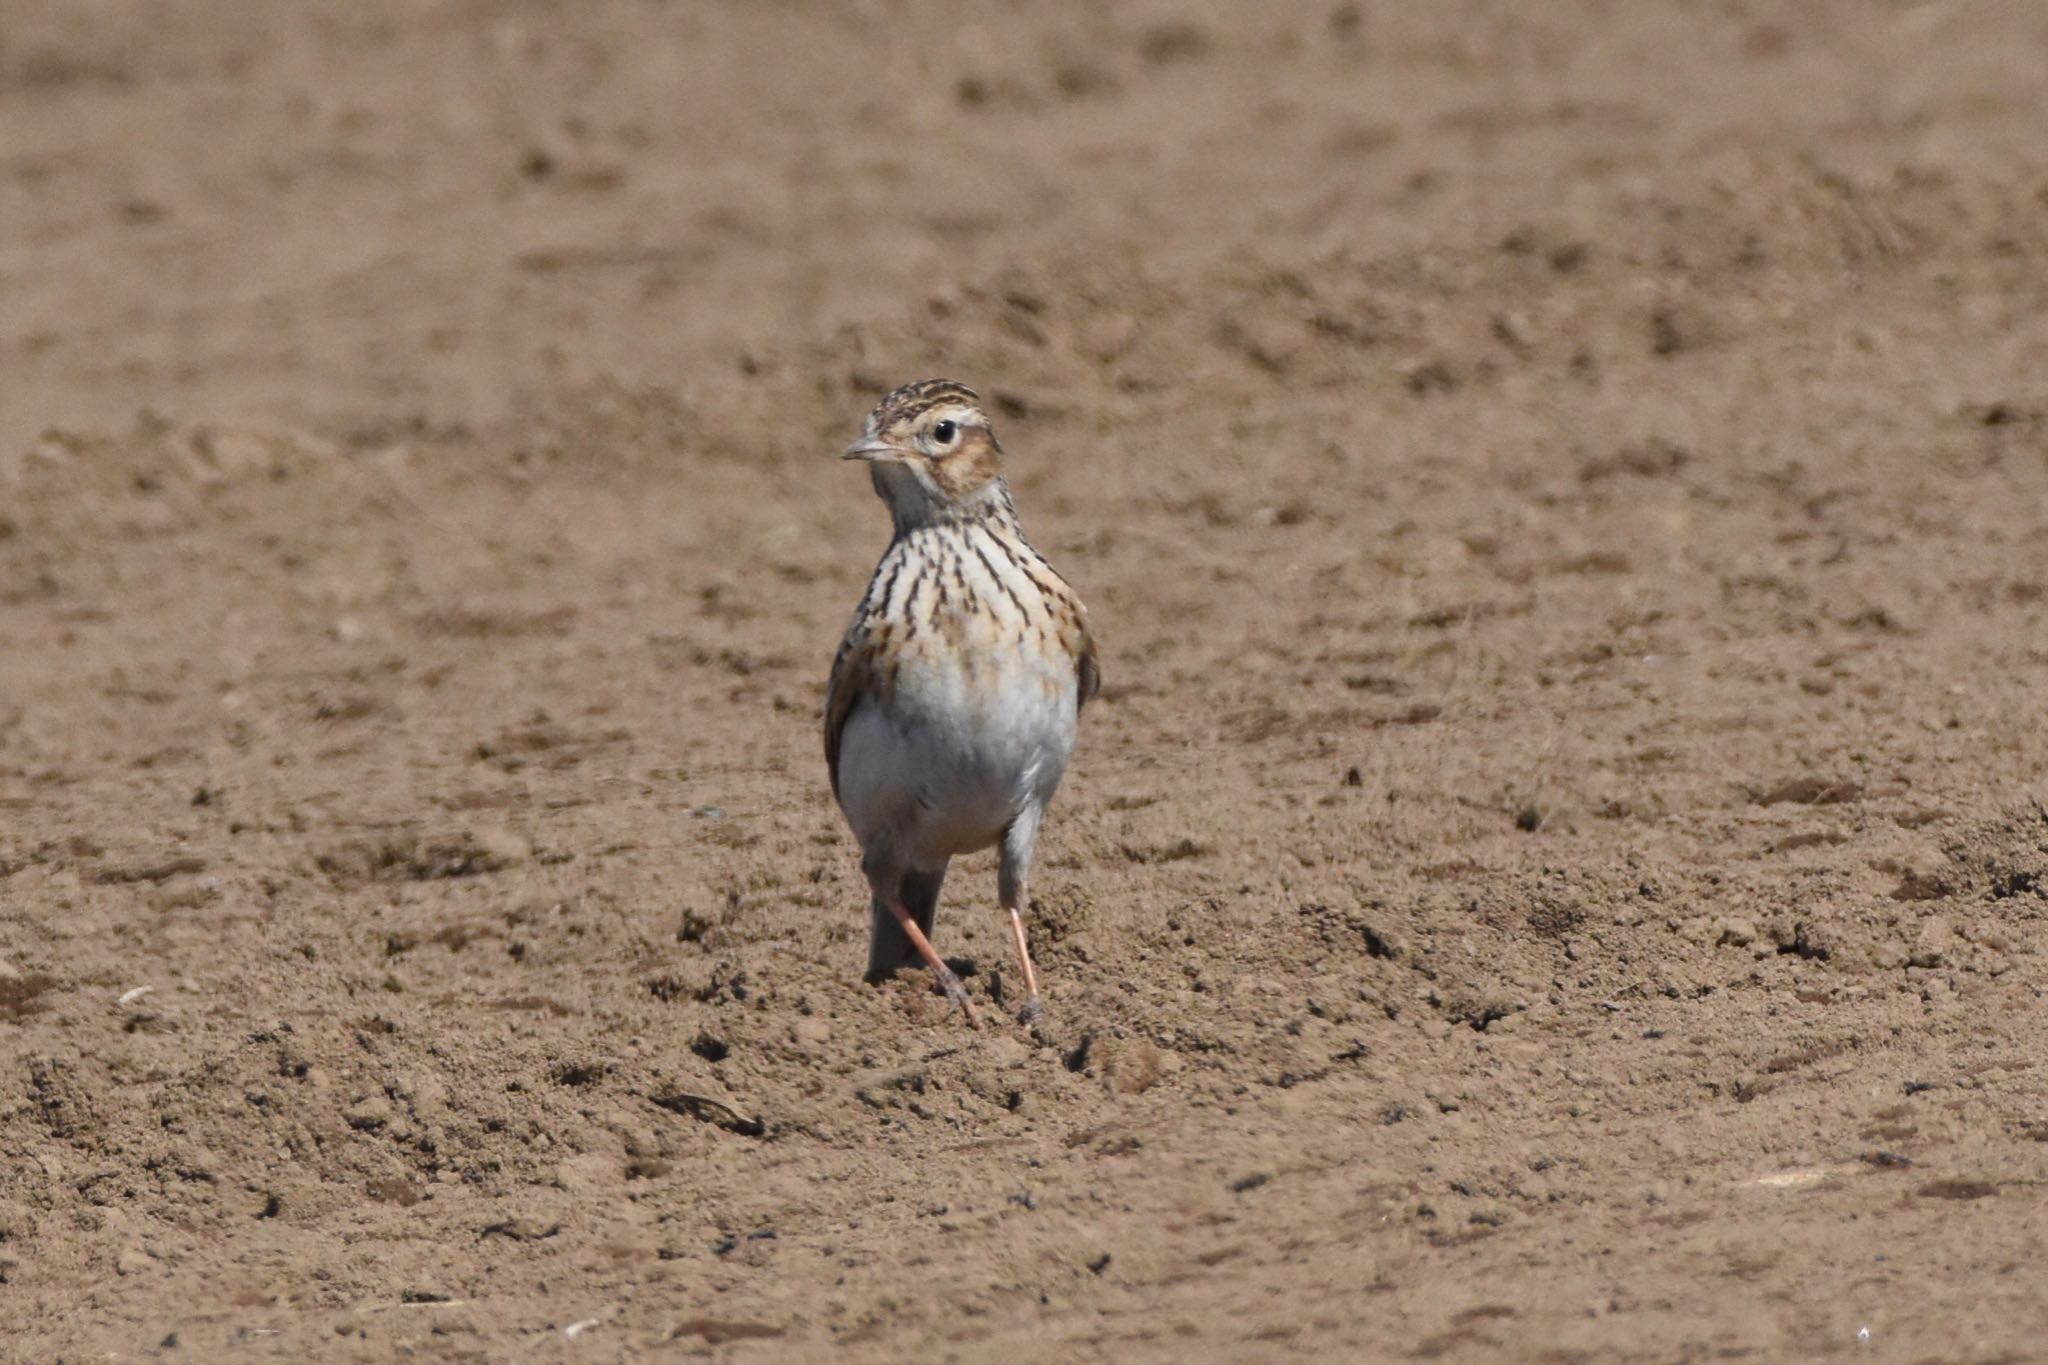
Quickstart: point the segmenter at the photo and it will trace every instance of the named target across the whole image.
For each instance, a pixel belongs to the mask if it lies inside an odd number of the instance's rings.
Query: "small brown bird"
[[[890,509],[895,531],[833,661],[825,711],[825,750],[834,794],[859,843],[872,893],[869,980],[876,980],[920,957],[972,1025],[976,1018],[965,989],[929,941],[939,894],[951,857],[999,845],[999,906],[1008,913],[1027,996],[1021,1018],[1034,1021],[1043,1010],[1022,916],[1034,841],[1072,753],[1080,708],[1100,690],[1097,661],[1082,602],[1024,537],[1001,466],[1001,450],[975,391],[950,380],[923,380],[900,387],[880,402],[843,458],[868,461],[874,489]]]

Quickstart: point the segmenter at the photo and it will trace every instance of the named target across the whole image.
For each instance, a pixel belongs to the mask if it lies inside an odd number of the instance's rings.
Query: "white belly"
[[[1063,776],[1074,743],[1077,713],[1076,679],[1051,675],[1052,659],[1037,663],[1020,649],[1006,658],[983,658],[974,673],[930,656],[905,666],[889,699],[862,704],[848,717],[841,737],[839,798],[843,810],[864,848],[889,847],[911,866],[934,867],[950,857],[990,846],[1025,809],[1044,810]]]

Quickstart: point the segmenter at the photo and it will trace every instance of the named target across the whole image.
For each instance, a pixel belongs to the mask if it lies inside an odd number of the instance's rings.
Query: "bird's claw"
[[[979,1022],[968,994],[958,974],[948,968],[943,968],[938,978],[940,986],[951,1002],[959,1008],[970,1026],[978,1027]]]

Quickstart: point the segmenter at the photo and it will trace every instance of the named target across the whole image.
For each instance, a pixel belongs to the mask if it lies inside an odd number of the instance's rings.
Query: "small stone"
[[[1515,353],[1526,355],[1535,347],[1534,331],[1525,315],[1511,311],[1496,314],[1492,322],[1492,332],[1495,338]]]
[[[366,1097],[349,1108],[344,1115],[345,1120],[351,1128],[361,1132],[374,1132],[382,1129],[392,1120],[394,1109],[389,1099],[381,1093]]]
[[[1945,916],[1933,916],[1923,922],[1915,938],[1913,950],[1908,960],[1908,966],[1927,968],[1939,966],[1953,947],[1954,932],[1950,922]]]
[[[792,1037],[799,1046],[809,1050],[820,1049],[831,1040],[832,1030],[830,1023],[824,1019],[814,1016],[799,1018],[791,1027]]]
[[[1119,1043],[1112,1049],[1104,1049],[1108,1053],[1103,1069],[1105,1081],[1112,1093],[1130,1095],[1142,1093],[1157,1084],[1162,1077],[1161,1052],[1154,1044],[1140,1040]]]
[[[536,1241],[555,1236],[561,1230],[558,1222],[547,1222],[525,1217],[514,1217],[483,1227],[480,1231],[483,1237],[503,1237],[513,1241]]]
[[[1904,901],[1927,901],[1943,899],[1955,893],[1954,865],[1941,848],[1931,843],[1919,842],[1909,846],[1897,856],[1877,860],[1872,864],[1877,870],[1898,876],[1899,883],[1892,893],[1894,899]]]
[[[983,1052],[990,1067],[999,1070],[1007,1070],[1026,1064],[1032,1056],[1032,1049],[1019,1038],[1004,1035],[989,1038],[983,1045]]]
[[[1746,918],[1724,917],[1716,923],[1716,946],[1747,947],[1757,939],[1758,933],[1754,924]]]

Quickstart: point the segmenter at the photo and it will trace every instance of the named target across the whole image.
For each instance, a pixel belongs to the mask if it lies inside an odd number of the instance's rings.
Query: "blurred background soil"
[[[0,12],[0,1313],[0,1359],[1041,1359],[2040,1360],[2048,1161],[2048,728],[2048,11],[2028,3],[1095,4],[503,2],[25,3]],[[963,1028],[919,979],[863,986],[865,890],[824,778],[817,723],[825,667],[887,531],[863,477],[832,460],[881,389],[930,373],[974,383],[994,403],[1027,527],[1092,605],[1108,681],[1042,847],[1035,922],[1055,1036]],[[985,993],[1006,952],[986,858],[955,872],[938,935]]]

